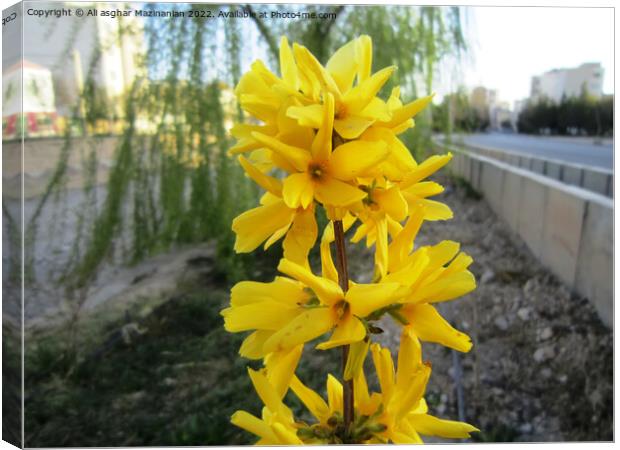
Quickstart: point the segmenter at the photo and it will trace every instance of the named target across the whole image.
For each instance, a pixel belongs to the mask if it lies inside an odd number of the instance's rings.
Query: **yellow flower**
[[[303,444],[302,440],[297,436],[297,426],[294,420],[292,411],[282,402],[282,397],[263,372],[247,369],[255,389],[265,406],[262,411],[262,416],[260,419],[253,415],[245,411],[240,410],[235,412],[231,418],[231,422],[235,425],[260,437],[256,445],[299,445]]]
[[[372,42],[368,36],[362,36],[338,49],[324,67],[306,48],[297,44],[293,46],[296,60],[301,70],[315,87],[331,94],[335,100],[335,115],[334,128],[340,137],[347,140],[356,139],[369,127],[378,120],[390,122],[391,116],[387,104],[375,96],[395,70],[395,66],[385,68],[370,76],[372,60]],[[320,112],[316,105],[309,105],[289,108],[288,115],[298,120],[300,124],[317,128],[321,122]],[[357,84],[353,87],[353,82],[357,75]]]
[[[451,438],[465,438],[478,429],[466,423],[441,419],[428,415],[428,408],[423,397],[431,371],[430,365],[423,363],[421,359],[421,349],[418,339],[404,331],[398,356],[398,366],[396,371],[389,350],[373,344],[371,348],[374,363],[382,392],[369,393],[365,377],[363,371],[359,371],[354,381],[354,397],[355,418],[352,425],[350,443],[380,443],[391,442],[400,444],[423,443],[419,435],[437,436]],[[311,426],[305,434],[326,437],[332,443],[338,426],[342,424],[343,405],[342,400],[343,388],[340,381],[328,374],[327,385],[327,402],[318,394],[306,386],[294,375],[291,380],[290,388],[317,420],[318,424]]]
[[[452,241],[443,241],[436,245],[421,247],[411,252],[415,238],[425,215],[423,209],[418,207],[405,226],[390,244],[388,249],[389,257],[389,273],[381,280],[392,283],[400,283],[401,289],[395,296],[402,307],[397,311],[407,324],[407,328],[424,341],[435,342],[463,352],[469,351],[472,345],[469,337],[453,328],[441,316],[431,304],[454,299],[470,292],[476,287],[475,277],[467,268],[472,262],[472,258],[466,254],[459,251],[459,244]]]
[[[381,401],[382,409],[377,421],[386,427],[385,431],[377,435],[378,438],[383,438],[395,443],[422,443],[419,434],[452,438],[468,438],[470,434],[478,429],[466,423],[439,419],[428,414],[428,409],[423,397],[431,371],[430,365],[422,363],[420,345],[417,339],[405,331],[402,336],[398,357],[398,368],[394,371],[394,364],[389,350],[381,347],[377,344],[373,344],[371,348],[373,359],[381,389]],[[356,390],[359,390],[360,406],[369,414],[375,413],[372,397],[368,394],[362,372],[359,381],[356,385]]]
[[[254,138],[259,141],[286,162],[287,165],[294,168],[283,184],[283,197],[286,204],[292,208],[302,207],[307,208],[315,199],[324,205],[347,206],[365,197],[366,193],[358,188],[355,179],[364,175],[388,155],[386,143],[379,141],[352,141],[338,146],[332,152],[332,136],[334,120],[334,97],[328,92],[321,107],[323,118],[321,124],[310,146],[306,148],[290,145],[272,137],[259,133],[253,133]]]
[[[394,302],[393,295],[400,286],[396,283],[366,284],[352,284],[346,294],[334,280],[314,275],[311,271],[302,265],[283,259],[277,269],[292,278],[277,277],[272,283],[265,283],[244,281],[236,284],[231,291],[231,306],[222,311],[226,331],[237,332],[255,330],[244,342],[240,351],[242,355],[251,358],[259,358],[273,352],[286,350],[314,339],[333,329],[333,333],[328,340],[317,345],[317,349],[327,349],[360,341],[366,337],[366,330],[362,319],[376,310]]]
[[[318,232],[315,216],[314,203],[305,208],[289,208],[281,198],[282,192],[282,184],[280,180],[264,174],[242,156],[238,156],[239,162],[250,177],[267,191],[261,201],[262,205],[243,213],[233,220],[232,229],[236,233],[235,250],[240,253],[251,252],[264,242],[266,249],[281,238],[286,235],[283,243],[284,257],[300,264],[307,264],[307,257],[310,250],[315,244]]]

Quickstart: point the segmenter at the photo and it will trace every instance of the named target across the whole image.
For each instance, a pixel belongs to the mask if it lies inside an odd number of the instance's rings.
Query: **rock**
[[[498,316],[494,321],[495,326],[500,330],[502,331],[506,331],[509,327],[509,325],[507,319],[503,316]]]
[[[494,240],[494,237],[492,233],[488,233],[482,241],[482,245],[487,248],[491,248]]]
[[[532,432],[533,428],[531,424],[529,423],[524,423],[519,426],[519,432],[523,434],[528,434]]]
[[[163,380],[163,384],[166,386],[174,386],[177,384],[177,380],[173,378],[169,377],[167,377]]]
[[[527,297],[536,287],[537,282],[535,278],[530,278],[525,284],[523,288],[524,293]]]
[[[588,395],[588,398],[592,406],[595,410],[601,405],[603,401],[603,397],[600,391],[600,390],[597,389]]]
[[[551,378],[553,374],[552,370],[549,368],[545,368],[541,370],[540,374],[542,378],[547,380]]]
[[[566,383],[568,378],[566,374],[561,374],[563,375],[559,375],[557,379],[560,383],[564,384]]]
[[[539,363],[541,363],[549,360],[555,357],[555,350],[553,346],[543,346],[545,347],[538,348],[535,352],[533,356],[534,360]]]
[[[531,309],[526,307],[522,307],[524,308],[520,308],[517,312],[518,317],[523,321],[525,321],[529,320],[531,311]]]
[[[494,279],[496,275],[494,271],[488,268],[483,272],[483,273],[481,277],[480,278],[480,284],[486,284],[490,282]]]
[[[540,333],[540,339],[543,341],[550,339],[553,335],[553,331],[551,327],[545,327]]]

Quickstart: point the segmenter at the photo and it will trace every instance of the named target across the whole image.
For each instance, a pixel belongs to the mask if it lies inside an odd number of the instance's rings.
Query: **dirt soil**
[[[562,283],[538,262],[521,240],[510,231],[506,223],[497,218],[487,204],[467,186],[446,178],[440,181],[447,188],[441,199],[454,210],[454,220],[438,222],[425,222],[415,246],[433,244],[445,239],[461,242],[461,249],[473,257],[474,262],[470,269],[476,277],[478,286],[474,292],[460,299],[440,305],[440,311],[453,325],[471,336],[475,347],[467,354],[457,354],[459,363],[455,366],[453,351],[436,344],[423,344],[424,358],[432,362],[433,371],[427,392],[427,400],[432,413],[440,417],[459,418],[455,380],[460,378],[463,391],[463,418],[483,430],[476,439],[483,441],[613,441],[613,332],[603,325],[589,301],[571,292]],[[379,338],[397,352],[400,327],[384,318],[386,332]],[[356,258],[357,270],[371,270]],[[463,377],[457,377],[459,364]]]

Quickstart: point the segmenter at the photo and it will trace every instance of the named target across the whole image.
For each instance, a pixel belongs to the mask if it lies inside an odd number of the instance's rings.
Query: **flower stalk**
[[[343,292],[347,292],[349,283],[347,263],[346,248],[343,225],[341,220],[333,220],[334,233],[337,257],[336,263],[336,267],[338,274],[338,281]],[[345,440],[349,438],[351,425],[353,421],[354,399],[354,390],[353,379],[348,380],[344,380],[343,391],[343,406],[344,432]],[[350,346],[346,345],[342,347],[342,369],[343,377],[348,358]]]

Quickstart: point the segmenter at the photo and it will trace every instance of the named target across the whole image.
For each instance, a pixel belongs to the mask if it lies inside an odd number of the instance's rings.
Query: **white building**
[[[531,98],[537,100],[544,97],[559,103],[563,96],[570,97],[576,97],[580,96],[584,88],[587,90],[588,94],[596,98],[602,97],[603,77],[604,71],[600,63],[584,63],[578,67],[567,69],[554,69],[543,74],[532,78],[531,87]]]
[[[120,101],[143,69],[142,61],[146,50],[144,34],[144,19],[131,16],[114,18],[97,15],[80,17],[72,16],[53,17],[53,20],[25,14],[24,18],[23,55],[4,45],[7,40],[13,43],[13,47],[20,48],[21,29],[17,27],[3,27],[3,34],[3,57],[3,65],[5,69],[17,63],[22,59],[47,69],[51,72],[56,110],[59,116],[68,117],[75,112],[80,92],[89,76],[92,78],[95,89],[105,98],[112,107],[112,113],[118,116],[122,114],[123,101]],[[78,3],[84,11],[114,9],[114,4],[98,3]],[[58,9],[58,3],[39,2],[38,9]],[[74,3],[61,3],[62,7],[75,7]]]

